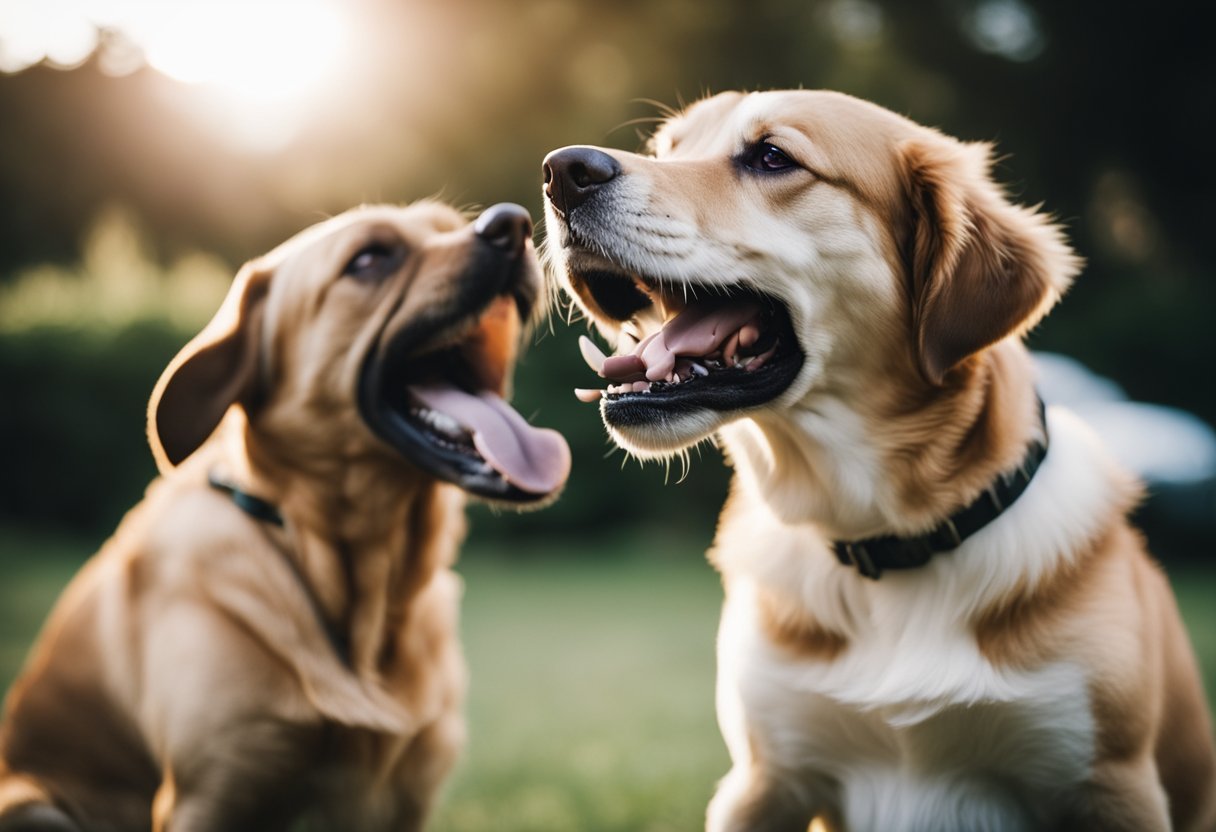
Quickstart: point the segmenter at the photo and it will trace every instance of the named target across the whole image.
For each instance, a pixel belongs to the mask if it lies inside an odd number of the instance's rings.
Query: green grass
[[[469,556],[460,568],[467,581],[463,628],[472,676],[469,706],[470,746],[435,825],[437,830],[615,830],[635,832],[694,829],[699,825],[715,780],[727,771],[728,761],[713,717],[713,644],[721,593],[715,575],[696,550],[661,558],[638,555],[627,560],[572,550],[559,560],[551,555],[523,560]]]
[[[583,544],[511,545],[524,555],[508,556],[505,545],[474,537],[459,567],[466,584],[462,629],[472,678],[469,703],[470,742],[431,828],[439,832],[568,832],[673,832],[698,828],[715,782],[729,765],[713,717],[713,644],[721,593],[717,578],[700,553],[707,540],[635,536]],[[7,687],[46,610],[89,549],[73,543],[0,532],[0,686]],[[1183,612],[1205,671],[1209,694],[1216,685],[1216,569],[1192,569],[1172,575]]]
[[[1200,663],[1209,704],[1209,713],[1216,713],[1216,568],[1210,567],[1187,566],[1189,567],[1168,570],[1177,600],[1189,633],[1192,644]]]

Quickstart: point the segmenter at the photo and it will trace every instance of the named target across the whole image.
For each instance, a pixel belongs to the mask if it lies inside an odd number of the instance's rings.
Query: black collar
[[[284,527],[284,521],[281,514],[274,505],[260,498],[243,491],[234,486],[219,479],[216,474],[210,473],[208,479],[210,486],[230,496],[234,503],[248,514],[257,519],[279,527]]]
[[[349,638],[329,621],[319,601],[295,560],[276,543],[276,548],[303,591],[328,640],[344,666],[351,667]],[[255,519],[282,528],[286,527],[283,518],[277,507],[265,500],[250,494],[218,478],[216,474],[210,473],[208,479],[210,486],[228,495],[239,508]]]
[[[905,570],[923,566],[936,554],[953,550],[969,537],[994,520],[1011,506],[1024,492],[1047,454],[1047,432],[1043,401],[1039,399],[1039,413],[1043,428],[1044,441],[1033,441],[1017,467],[998,476],[988,488],[974,501],[953,514],[929,532],[915,537],[878,536],[856,541],[835,541],[833,547],[837,558],[843,565],[854,565],[862,576],[877,580],[884,570]]]

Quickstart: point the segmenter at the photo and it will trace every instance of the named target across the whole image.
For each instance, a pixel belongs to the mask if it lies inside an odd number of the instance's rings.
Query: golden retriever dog
[[[1030,357],[1020,340],[1063,293],[1081,266],[1050,217],[1010,202],[991,176],[991,146],[958,141],[866,102],[827,91],[717,94],[666,121],[644,155],[582,146],[559,149],[544,160],[548,258],[558,280],[617,349],[610,357],[586,339],[583,354],[607,385],[577,393],[596,404],[614,441],[640,458],[670,456],[710,438],[719,443],[736,471],[711,554],[726,592],[718,644],[717,715],[734,764],[707,810],[711,832],[801,832],[811,823],[846,830],[1210,830],[1216,827],[1216,773],[1210,724],[1192,651],[1166,581],[1125,518],[1138,490],[1075,417],[1058,408],[1041,411]]]
[[[149,435],[163,475],[63,594],[10,695],[0,738],[0,830],[269,832],[309,817],[335,830],[418,830],[462,744],[465,667],[456,633],[460,583],[450,568],[464,531],[464,493],[519,507],[552,500],[567,477],[571,457],[560,434],[532,427],[504,402],[522,327],[535,307],[540,283],[528,213],[516,205],[494,205],[472,223],[444,204],[425,202],[406,207],[365,206],[315,226],[242,269],[217,317],[168,365],[149,407]]]

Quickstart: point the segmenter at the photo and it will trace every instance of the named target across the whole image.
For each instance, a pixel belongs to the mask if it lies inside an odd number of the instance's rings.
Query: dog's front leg
[[[421,731],[410,743],[396,768],[395,787],[395,816],[391,824],[384,828],[393,832],[418,832],[425,826],[441,784],[447,777],[464,745],[466,731],[463,715],[454,707]]]
[[[302,692],[296,679],[255,636],[214,606],[178,601],[151,619],[145,639],[146,666],[161,668],[162,672],[146,675],[141,712],[147,737],[162,767],[162,782],[151,806],[154,832],[280,832],[314,798],[310,776],[323,761],[328,735],[325,721]]]
[[[1070,816],[1058,825],[1058,829],[1111,832],[1168,832],[1173,829],[1169,815],[1168,800],[1158,778],[1156,765],[1150,757],[1126,761],[1106,762],[1096,766],[1090,783],[1083,798]]]
[[[707,832],[806,832],[816,812],[805,794],[760,766],[736,764],[721,782],[707,812]]]
[[[315,765],[323,737],[319,726],[297,726],[269,720],[262,722],[238,720],[234,728],[209,738],[199,738],[193,753],[177,755],[167,768],[153,804],[153,829],[157,832],[286,832],[308,798],[308,773]]]

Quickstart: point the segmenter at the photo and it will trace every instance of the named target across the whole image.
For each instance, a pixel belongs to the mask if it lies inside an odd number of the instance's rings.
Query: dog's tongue
[[[410,391],[424,406],[452,417],[472,434],[475,447],[490,466],[519,489],[534,494],[546,494],[556,491],[566,482],[571,466],[571,453],[562,435],[553,430],[533,427],[500,397],[488,390],[472,394],[449,385],[435,384],[426,386],[411,386]]]
[[[762,307],[756,303],[719,304],[715,303],[697,303],[687,307],[665,325],[663,329],[640,342],[632,354],[607,357],[597,371],[607,379],[619,381],[647,380],[654,381],[666,378],[671,374],[678,356],[703,356],[715,351],[747,324],[762,316]]]

